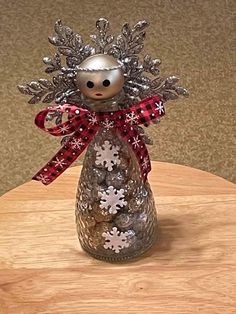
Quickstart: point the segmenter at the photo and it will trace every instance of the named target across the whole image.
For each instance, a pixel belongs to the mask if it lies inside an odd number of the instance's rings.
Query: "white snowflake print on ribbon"
[[[37,176],[36,177],[37,180],[43,182],[41,183],[46,184],[50,181],[48,177],[48,176],[41,174],[40,174]]]
[[[130,247],[129,246],[128,239],[129,233],[127,232],[122,232],[120,231],[115,227],[114,226],[112,230],[108,232],[104,232],[102,235],[105,239],[104,249],[110,249],[114,251],[116,252],[114,253],[118,253],[124,248]]]
[[[60,167],[62,168],[67,164],[63,161],[66,159],[62,159],[60,160],[57,156],[55,161],[53,161],[51,162],[55,164],[55,167]]]
[[[98,123],[97,116],[96,118],[96,113],[95,112],[88,115],[88,120],[90,123],[90,124],[94,125]]]
[[[159,101],[160,102],[155,102],[156,107],[155,110],[158,110],[159,115],[162,115],[160,114],[165,113],[165,108],[164,110],[163,102]]]
[[[70,127],[68,126],[70,125],[66,125],[62,127],[59,127],[59,130],[56,131],[56,133],[62,133],[63,134],[68,131]]]
[[[136,150],[137,147],[139,147],[139,143],[140,141],[139,136],[137,136],[133,138],[133,140],[132,144]]]
[[[84,144],[82,140],[82,139],[77,138],[79,139],[73,138],[75,139],[72,139],[69,143],[73,149],[80,149]]]
[[[119,153],[120,147],[111,145],[109,141],[105,141],[103,145],[101,146],[97,146],[99,145],[95,144],[94,148],[97,153],[96,154],[96,159],[95,161],[96,165],[104,165],[108,171],[112,171],[114,166],[115,165],[119,165],[120,163]]]
[[[133,112],[126,114],[126,123],[130,123],[131,125],[139,123],[138,122],[138,116]]]
[[[105,127],[103,128],[110,129],[114,127],[114,121],[110,121],[107,117],[105,120],[105,121],[102,122],[102,125]]]
[[[142,166],[144,169],[147,169],[149,164],[149,159],[150,158],[146,157],[143,159]]]
[[[119,209],[127,205],[127,201],[124,200],[124,189],[120,189],[118,190],[113,187],[114,186],[109,186],[107,190],[104,192],[99,192],[99,196],[101,197],[100,204],[100,208],[108,210],[110,214],[116,214]]]

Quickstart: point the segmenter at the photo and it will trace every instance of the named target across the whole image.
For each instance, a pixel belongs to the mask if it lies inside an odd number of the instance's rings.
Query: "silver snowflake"
[[[105,121],[102,122],[102,125],[105,127],[103,128],[110,129],[114,128],[114,121],[112,121],[107,118],[106,117]]]
[[[88,119],[90,123],[90,124],[94,125],[98,123],[97,116],[96,118],[96,113],[95,112],[90,114],[89,113]]]
[[[66,159],[62,159],[60,160],[57,156],[55,161],[51,161],[55,164],[55,167],[60,167],[62,168],[67,164],[63,161]]]
[[[139,147],[139,143],[140,141],[139,136],[137,136],[133,138],[133,140],[132,144],[134,147],[135,148]]]
[[[84,144],[82,140],[83,139],[79,139],[73,138],[75,139],[72,139],[69,143],[73,149],[80,149]]]
[[[105,239],[104,249],[110,249],[114,251],[116,252],[114,253],[118,253],[124,248],[130,247],[129,246],[129,244],[127,240],[129,235],[129,232],[123,232],[119,231],[116,227],[113,227],[113,229],[111,231],[102,233],[102,235]]]
[[[111,145],[109,141],[105,141],[103,145],[101,146],[97,146],[99,145],[95,144],[94,148],[97,153],[96,154],[96,159],[95,161],[96,165],[104,165],[107,169],[108,171],[112,171],[114,166],[115,165],[119,165],[120,163],[119,155],[118,153],[120,149],[120,147]]]
[[[134,112],[130,112],[132,113],[126,114],[126,122],[131,124],[131,125],[139,123],[138,122],[138,117]]]
[[[124,200],[124,189],[120,189],[118,190],[113,187],[114,186],[109,186],[107,190],[104,192],[99,192],[99,196],[101,197],[100,204],[100,208],[108,210],[110,214],[116,214],[119,209],[127,205],[127,201]]]
[[[53,36],[49,36],[49,41],[57,50],[53,56],[42,58],[46,66],[45,72],[49,74],[53,72],[53,80],[41,79],[32,81],[27,84],[18,86],[19,91],[30,96],[29,104],[35,104],[41,102],[45,103],[70,104],[74,104],[79,107],[83,106],[84,99],[82,94],[78,88],[78,83],[76,79],[79,69],[79,65],[90,56],[96,54],[109,54],[122,63],[125,77],[125,82],[123,87],[124,97],[122,102],[128,106],[135,103],[148,96],[159,95],[164,101],[176,99],[181,95],[188,96],[187,89],[177,85],[179,81],[177,77],[172,75],[165,78],[160,77],[159,72],[159,68],[161,61],[157,58],[152,58],[148,53],[142,58],[138,57],[144,46],[144,41],[146,37],[146,29],[149,25],[147,21],[139,21],[134,25],[125,23],[117,36],[110,34],[110,30],[109,21],[104,18],[101,18],[96,21],[96,27],[97,33],[90,36],[94,46],[85,43],[80,34],[73,31],[70,27],[65,25],[59,20],[55,24]]]
[[[159,115],[162,115],[160,114],[165,113],[165,111],[164,107],[163,102],[159,101],[160,102],[155,102],[156,108],[155,110],[158,110]]]

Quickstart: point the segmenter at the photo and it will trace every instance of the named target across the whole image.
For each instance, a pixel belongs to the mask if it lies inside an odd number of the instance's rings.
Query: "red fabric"
[[[35,119],[35,124],[43,130],[55,136],[63,136],[73,133],[68,140],[58,152],[53,157],[49,162],[34,175],[33,179],[40,181],[47,186],[53,181],[71,165],[85,149],[94,137],[100,128],[112,128],[127,142],[133,151],[138,161],[143,179],[146,180],[147,176],[151,169],[150,161],[147,149],[143,139],[138,130],[138,125],[148,123],[155,119],[159,119],[166,113],[162,102],[160,96],[152,96],[141,101],[141,102],[126,109],[113,112],[92,112],[87,109],[80,108],[68,104],[51,107],[39,112]],[[63,113],[68,112],[73,117],[68,120],[51,128],[45,128],[45,122],[48,112],[58,111]]]

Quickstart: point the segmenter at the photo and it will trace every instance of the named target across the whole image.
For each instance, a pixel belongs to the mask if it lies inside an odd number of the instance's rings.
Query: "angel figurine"
[[[43,78],[18,87],[21,93],[32,95],[28,103],[56,103],[37,114],[35,121],[36,125],[43,130],[55,136],[63,136],[61,148],[50,161],[32,177],[46,185],[54,180],[73,163],[83,151],[87,148],[76,196],[76,222],[79,240],[83,249],[95,258],[113,262],[117,262],[137,257],[144,253],[155,243],[158,234],[156,209],[152,192],[147,179],[151,166],[146,144],[151,144],[151,139],[146,135],[142,126],[147,126],[152,122],[156,124],[165,113],[164,103],[168,100],[175,99],[180,95],[187,95],[186,89],[177,85],[178,80],[174,75],[163,79],[159,75],[160,59],[153,59],[147,54],[141,62],[138,54],[142,51],[145,34],[145,30],[148,25],[147,21],[140,21],[132,27],[126,23],[122,28],[120,36],[109,35],[109,22],[102,17],[96,22],[97,34],[91,36],[94,46],[84,44],[80,35],[73,32],[71,28],[62,24],[60,20],[55,23],[55,37],[49,37],[50,43],[57,47],[57,53],[53,56],[42,59],[47,66],[46,73],[55,73],[51,81]],[[49,127],[45,124],[56,122]],[[63,64],[61,56],[65,59]]]

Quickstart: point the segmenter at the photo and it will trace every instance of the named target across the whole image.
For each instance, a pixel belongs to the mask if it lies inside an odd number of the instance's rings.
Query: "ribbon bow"
[[[147,123],[154,119],[158,119],[166,113],[162,102],[160,96],[154,96],[145,99],[138,103],[126,109],[112,112],[92,112],[90,110],[67,104],[50,107],[38,113],[35,119],[35,123],[38,127],[54,136],[62,136],[72,134],[60,150],[54,156],[51,160],[34,175],[33,180],[41,181],[43,184],[48,185],[67,169],[79,156],[84,150],[95,136],[99,129],[104,128],[109,129],[113,129],[128,143],[135,155],[138,161],[143,179],[146,180],[148,172],[152,169],[147,149],[143,139],[138,130],[138,125]],[[64,113],[69,111],[71,118],[65,122],[50,128],[45,128],[45,121],[48,114],[55,111]]]

